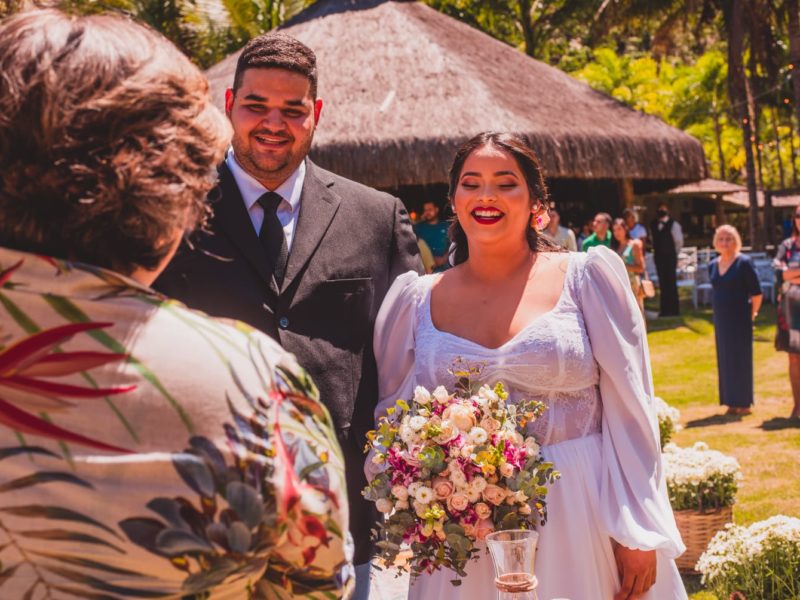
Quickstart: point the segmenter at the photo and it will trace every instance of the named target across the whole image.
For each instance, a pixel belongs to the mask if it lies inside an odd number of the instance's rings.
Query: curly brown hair
[[[214,184],[213,167],[220,161],[230,137],[227,121],[210,102],[207,82],[201,72],[162,36],[120,15],[69,16],[55,9],[25,11],[2,22],[0,31],[0,246],[80,261],[130,274],[138,268],[154,270],[171,250],[177,229],[191,230],[205,223],[209,212],[205,197]]]

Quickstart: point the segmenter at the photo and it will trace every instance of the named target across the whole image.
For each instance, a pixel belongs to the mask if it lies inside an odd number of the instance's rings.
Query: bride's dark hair
[[[454,197],[465,161],[477,149],[489,145],[508,152],[516,161],[523,174],[532,199],[541,203],[542,207],[547,207],[549,197],[538,158],[525,139],[518,134],[498,132],[483,132],[472,138],[461,146],[456,153],[449,175],[449,187],[448,198],[451,206],[453,205]],[[449,231],[449,237],[454,246],[451,250],[454,264],[460,264],[468,259],[468,247],[466,235],[457,218],[453,218]],[[526,234],[528,243],[532,251],[561,251],[560,247],[540,235],[534,226],[528,226]]]

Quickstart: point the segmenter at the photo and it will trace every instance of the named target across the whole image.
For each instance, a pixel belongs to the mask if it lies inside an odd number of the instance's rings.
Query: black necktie
[[[278,218],[277,213],[278,206],[283,200],[281,196],[274,192],[267,192],[257,199],[264,212],[264,218],[259,235],[259,239],[273,268],[273,275],[279,287],[281,286],[284,278],[288,257],[288,247],[283,227]]]

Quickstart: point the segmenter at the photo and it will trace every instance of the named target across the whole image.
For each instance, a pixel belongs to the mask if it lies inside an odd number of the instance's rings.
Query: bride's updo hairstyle
[[[449,186],[448,199],[452,206],[460,177],[467,158],[477,149],[490,145],[506,152],[515,159],[526,181],[531,198],[541,203],[543,207],[547,206],[549,197],[538,158],[525,139],[518,134],[498,132],[483,132],[472,138],[461,146],[456,153],[449,175]],[[460,223],[454,218],[449,230],[449,237],[454,246],[451,250],[453,264],[457,265],[467,260],[469,254],[466,235]],[[546,251],[551,252],[562,251],[560,247],[540,235],[532,222],[526,232],[528,244],[533,252]]]

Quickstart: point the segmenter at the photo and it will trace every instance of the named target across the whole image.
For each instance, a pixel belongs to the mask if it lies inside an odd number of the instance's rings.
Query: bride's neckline
[[[475,341],[438,328],[433,321],[431,306],[431,301],[433,285],[443,275],[439,274],[431,277],[431,281],[427,287],[426,294],[424,312],[429,325],[436,333],[447,336],[466,343],[485,351],[497,351],[502,349],[509,345],[520,337],[540,321],[546,317],[557,311],[567,295],[567,291],[570,286],[570,277],[574,262],[573,257],[573,253],[569,253],[566,260],[567,266],[561,291],[556,303],[548,310],[538,315],[529,322],[511,337],[498,346],[494,347],[486,346]]]

